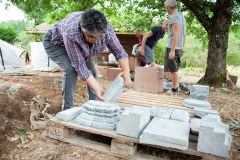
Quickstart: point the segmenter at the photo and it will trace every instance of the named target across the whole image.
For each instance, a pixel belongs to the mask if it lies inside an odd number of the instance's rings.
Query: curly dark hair
[[[84,11],[81,17],[80,26],[85,30],[93,34],[100,33],[106,33],[107,29],[107,25],[108,23],[104,14],[97,10],[93,9],[88,9]]]

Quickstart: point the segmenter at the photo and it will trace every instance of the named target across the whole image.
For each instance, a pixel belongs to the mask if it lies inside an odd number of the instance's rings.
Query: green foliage
[[[10,43],[13,43],[16,38],[17,34],[16,30],[11,26],[2,24],[0,24],[0,39],[1,39]]]
[[[13,131],[20,135],[24,140],[27,139],[27,134],[19,127],[17,127],[14,123],[11,127],[12,131]]]
[[[164,58],[166,46],[167,38],[167,36],[166,36],[162,39],[160,39],[154,51],[155,61],[157,64],[164,64]]]
[[[229,36],[228,49],[227,53],[228,51],[227,58],[227,64],[230,65],[236,66],[240,66],[240,39],[238,39],[239,33],[230,33]]]
[[[199,76],[200,75],[205,71],[204,68],[200,67],[193,67],[189,66],[191,67],[186,67],[181,69],[181,71],[185,74],[191,74]]]

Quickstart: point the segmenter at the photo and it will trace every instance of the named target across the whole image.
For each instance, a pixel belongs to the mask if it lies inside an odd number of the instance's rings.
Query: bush
[[[239,54],[240,48],[240,38],[239,40],[237,36],[239,35],[232,33],[230,33],[229,36],[228,48],[227,53],[227,64],[230,65],[236,66],[240,66],[240,52]]]
[[[12,26],[0,24],[0,39],[6,41],[10,43],[13,43],[15,40],[17,36],[17,32],[16,31]]]

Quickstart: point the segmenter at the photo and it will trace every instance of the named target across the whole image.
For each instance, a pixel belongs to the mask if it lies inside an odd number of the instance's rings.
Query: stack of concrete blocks
[[[148,124],[150,121],[150,111],[149,109],[144,107],[134,106],[135,107],[127,108],[125,110],[119,117],[120,120],[117,125],[116,132],[119,134],[138,139],[143,130]]]
[[[83,109],[82,107],[73,107],[73,108],[62,111],[56,114],[58,115],[54,116],[59,120],[64,121],[70,121],[74,119],[78,116],[79,116]]]
[[[140,143],[147,144],[155,145],[165,147],[175,148],[183,150],[186,150],[188,147],[189,140],[190,126],[189,122],[190,118],[189,113],[185,111],[175,109],[171,109],[162,107],[153,107],[151,111],[151,116],[155,116],[154,117],[147,127],[144,130],[141,136],[140,137]]]
[[[201,85],[191,85],[193,86],[189,86],[188,89],[189,89],[191,98],[201,100],[208,101],[209,91],[209,86]]]
[[[104,102],[90,100],[83,105],[83,108],[82,113],[73,121],[81,125],[97,128],[107,130],[115,130],[116,128],[117,121],[119,120],[119,112],[120,108],[118,105]]]
[[[219,115],[207,115],[202,118],[200,127],[198,140],[197,151],[204,152],[202,153],[207,153],[226,158],[228,157],[228,153],[230,149],[232,141],[232,137],[229,133],[229,125],[222,123]]]
[[[124,79],[122,77],[118,76],[117,76],[115,80],[112,83],[104,95],[104,99],[106,103],[107,102],[114,103],[119,96],[120,96],[124,89]]]

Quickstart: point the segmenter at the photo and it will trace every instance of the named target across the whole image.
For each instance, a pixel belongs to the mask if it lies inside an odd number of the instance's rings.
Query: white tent
[[[56,69],[57,67],[58,69],[58,65],[49,58],[46,53],[44,49],[43,44],[42,42],[30,42],[31,52],[31,61],[33,69],[33,70],[44,71],[51,71]]]
[[[0,39],[0,73],[7,73],[20,72],[24,72],[25,68],[25,66],[21,61],[20,56],[24,51],[23,49],[15,47],[15,46],[8,43]]]

